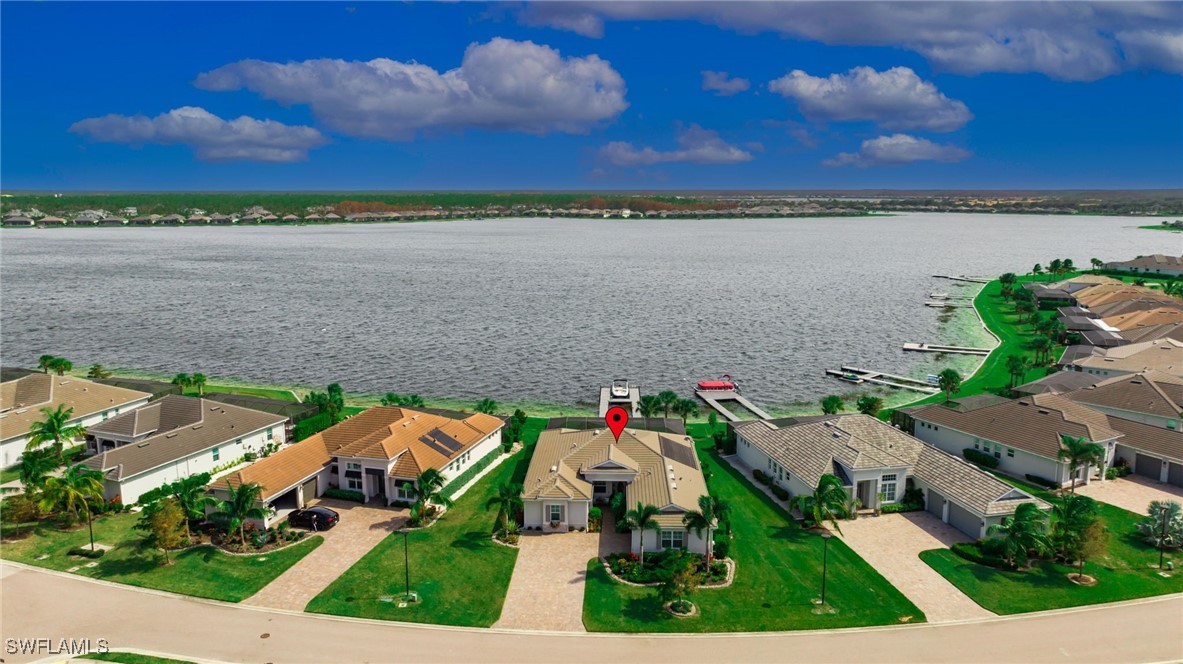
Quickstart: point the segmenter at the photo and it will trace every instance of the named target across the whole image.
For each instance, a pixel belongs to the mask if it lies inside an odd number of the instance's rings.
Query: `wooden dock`
[[[926,307],[939,308],[973,308],[973,303],[968,301],[938,300],[929,300],[924,303]]]
[[[640,399],[640,392],[639,387],[629,386],[629,397],[612,397],[610,387],[601,387],[600,391],[598,412],[600,417],[605,416],[610,408],[614,406],[620,406],[626,409],[632,417],[640,417],[639,403]]]
[[[956,281],[963,282],[984,284],[988,283],[992,280],[985,277],[981,277],[962,275],[948,275],[938,274],[932,276],[935,278],[939,278]]]
[[[773,417],[761,409],[734,390],[696,390],[696,395],[712,408],[718,412],[729,421],[734,422],[740,421],[740,417],[722,405],[722,401],[734,401],[746,408],[760,418],[766,420]]]
[[[849,382],[858,383],[866,382],[901,389],[907,389],[929,394],[940,393],[940,389],[929,382],[908,377],[896,375],[884,372],[873,371],[849,366],[842,366],[839,370],[827,369],[826,374]],[[855,376],[855,380],[847,379],[848,375]]]
[[[938,353],[959,354],[983,356],[989,355],[992,349],[968,347],[952,346],[923,343],[906,343],[902,346],[904,351],[926,352]]]

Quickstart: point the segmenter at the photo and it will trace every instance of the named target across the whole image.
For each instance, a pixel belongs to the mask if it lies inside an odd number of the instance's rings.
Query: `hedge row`
[[[972,463],[988,468],[993,469],[999,467],[999,460],[988,454],[971,448],[967,448],[963,450],[963,456]]]

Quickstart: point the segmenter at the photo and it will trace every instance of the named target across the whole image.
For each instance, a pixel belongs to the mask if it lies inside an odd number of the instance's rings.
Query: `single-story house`
[[[11,227],[31,227],[35,226],[35,221],[30,217],[22,215],[12,215],[3,217],[3,225]]]
[[[865,507],[872,508],[901,501],[908,487],[919,489],[924,497],[926,510],[975,539],[986,536],[988,527],[999,523],[1022,503],[1033,502],[1047,510],[1045,503],[981,470],[957,456],[922,442],[891,425],[862,414],[791,418],[780,425],[770,421],[752,421],[734,425],[738,455],[749,467],[762,470],[792,496],[813,493],[824,473],[837,476],[846,488]]]
[[[148,393],[112,386],[70,376],[59,376],[43,373],[33,373],[16,379],[0,383],[0,460],[2,467],[10,467],[20,462],[27,443],[31,426],[44,419],[42,408],[56,409],[61,404],[74,411],[68,425],[90,427],[112,417],[144,405],[152,397]]]
[[[705,480],[691,439],[687,436],[625,428],[617,441],[609,430],[548,429],[540,435],[523,484],[524,527],[541,527],[544,531],[559,532],[588,527],[588,512],[593,503],[607,503],[613,494],[623,492],[628,509],[634,509],[638,503],[657,507],[661,512],[655,519],[661,531],[632,532],[631,550],[639,553],[643,537],[646,552],[669,548],[684,548],[696,553],[706,554],[707,533],[688,532],[682,520],[687,513],[698,510],[699,497],[708,494]]]
[[[209,473],[243,458],[248,453],[260,455],[269,444],[283,445],[286,441],[284,417],[197,397],[168,395],[137,409],[105,421],[90,428],[87,435],[88,450],[96,454],[85,462],[88,466],[104,473],[104,495],[107,500],[119,499],[123,504],[133,504],[147,491],[192,475]]]
[[[1042,378],[1027,383],[1014,388],[1015,392],[1026,395],[1045,394],[1060,394],[1092,386],[1099,380],[1090,375],[1071,371],[1058,371]]]
[[[1179,487],[1183,487],[1183,432],[1150,425],[1143,422],[1113,416],[1109,416],[1109,425],[1123,434],[1115,449],[1115,464],[1127,464],[1134,474]]]
[[[1058,362],[1064,369],[1088,374],[1101,378],[1138,373],[1149,370],[1155,370],[1183,378],[1183,342],[1168,338],[1164,338],[1108,348],[1069,346]]]
[[[1083,438],[1104,448],[1105,456],[1100,467],[1095,469],[1103,480],[1105,469],[1112,465],[1116,444],[1122,433],[1111,427],[1104,413],[1068,399],[1063,395],[1039,394],[1014,400],[978,399],[971,397],[955,401],[901,409],[912,421],[911,432],[919,439],[957,456],[971,449],[991,456],[999,462],[998,471],[1020,478],[1033,475],[1060,486],[1068,486],[1072,481],[1068,463],[1058,458],[1064,435]],[[1087,484],[1095,470],[1091,467],[1078,469],[1076,481]]]
[[[275,414],[287,418],[288,438],[292,436],[292,429],[294,425],[302,420],[319,414],[320,408],[314,404],[245,395],[217,393],[207,393],[204,398],[241,407]]]
[[[1099,348],[1112,348],[1127,345],[1130,343],[1121,333],[1107,330],[1092,330],[1078,333],[1083,344]]]
[[[1183,323],[1174,323],[1172,324],[1152,325],[1125,331],[1121,335],[1130,343],[1139,343],[1147,341],[1153,341],[1167,338],[1183,342]]]
[[[97,383],[130,389],[151,394],[154,400],[170,394],[182,395],[182,387],[170,382],[115,376],[103,379],[94,379]]]
[[[1111,262],[1103,264],[1105,269],[1135,273],[1150,274],[1183,275],[1183,256],[1168,256],[1160,254],[1156,254],[1148,256],[1140,256],[1130,261]]]
[[[1148,371],[1118,376],[1100,381],[1093,385],[1062,394],[1068,399],[1113,416],[1137,421],[1160,428],[1180,430],[1183,417],[1183,378],[1156,371]]]
[[[259,525],[270,525],[332,486],[362,492],[366,502],[376,501],[383,505],[396,501],[412,502],[418,497],[415,482],[421,472],[430,468],[440,471],[446,482],[451,482],[472,465],[489,455],[499,453],[504,422],[500,418],[477,413],[458,420],[404,408],[375,406],[239,471],[226,475],[213,485],[215,495],[225,495],[225,487],[254,482],[263,486],[262,504],[277,511]]]

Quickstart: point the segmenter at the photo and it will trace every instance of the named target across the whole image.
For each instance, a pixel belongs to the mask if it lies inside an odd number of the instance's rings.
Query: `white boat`
[[[614,379],[610,389],[610,393],[613,398],[629,398],[629,384],[627,379]]]

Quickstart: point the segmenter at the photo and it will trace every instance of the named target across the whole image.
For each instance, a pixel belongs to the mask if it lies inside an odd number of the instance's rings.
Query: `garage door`
[[[1169,469],[1168,478],[1168,483],[1177,486],[1183,487],[1183,464],[1175,463],[1171,462]]]
[[[314,477],[303,484],[301,488],[304,504],[306,504],[317,497],[317,484],[318,478]]]
[[[943,516],[943,506],[944,500],[943,496],[934,490],[930,489],[928,491],[928,496],[927,511],[933,514],[940,520]]]
[[[1134,470],[1135,474],[1147,477],[1156,480],[1160,479],[1161,465],[1162,461],[1158,458],[1149,456],[1139,453],[1137,455]]]
[[[971,512],[953,503],[949,504],[949,523],[962,532],[975,539],[981,538],[981,531],[980,518]]]

